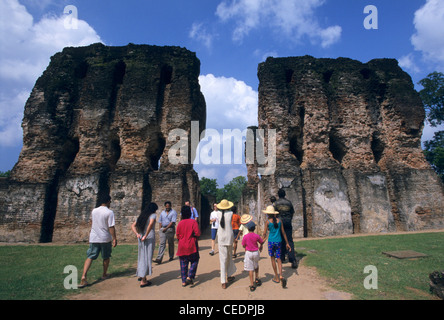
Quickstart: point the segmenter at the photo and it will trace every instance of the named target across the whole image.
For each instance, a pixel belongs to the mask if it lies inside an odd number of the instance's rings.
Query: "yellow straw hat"
[[[242,224],[246,224],[252,220],[253,218],[252,216],[248,214],[245,214],[241,216],[241,218],[240,223]]]
[[[218,205],[217,203],[217,208],[221,210],[225,210],[229,209],[234,206],[233,202],[229,201],[225,199],[223,199]]]
[[[279,214],[279,213],[277,210],[276,212],[274,206],[270,205],[271,206],[267,206],[266,210],[261,211],[266,214]]]

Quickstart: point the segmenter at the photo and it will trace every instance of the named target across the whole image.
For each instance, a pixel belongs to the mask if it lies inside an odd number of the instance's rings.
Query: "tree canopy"
[[[444,74],[440,72],[433,72],[419,82],[424,88],[419,93],[425,107],[427,120],[431,126],[435,127],[443,124],[444,120]],[[444,131],[439,131],[434,134],[433,139],[425,142],[424,145],[424,153],[427,159],[444,183]]]
[[[432,72],[425,78],[419,81],[419,84],[423,86],[423,89],[419,93],[424,105],[427,115],[427,120],[431,126],[435,127],[439,125],[443,124],[444,118],[444,74],[440,72]]]
[[[216,179],[211,179],[203,177],[200,180],[200,186],[202,195],[207,195],[214,196],[219,203],[223,199],[227,199],[235,203],[239,202],[244,188],[247,182],[246,178],[243,176],[239,176],[234,178],[222,188],[218,188],[218,185]]]

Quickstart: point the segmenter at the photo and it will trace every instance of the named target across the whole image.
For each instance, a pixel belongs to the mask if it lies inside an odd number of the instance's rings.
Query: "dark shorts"
[[[217,231],[217,229],[213,229],[212,227],[211,232],[211,239],[214,240],[216,239]]]
[[[100,253],[101,253],[103,259],[105,260],[110,258],[111,257],[112,247],[112,242],[108,242],[110,243],[90,243],[90,245],[87,251],[87,258],[93,260],[97,259]]]
[[[236,242],[236,239],[239,233],[239,229],[233,229],[234,239]]]

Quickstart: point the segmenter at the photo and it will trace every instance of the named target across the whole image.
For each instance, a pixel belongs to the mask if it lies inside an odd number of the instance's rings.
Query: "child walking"
[[[267,234],[269,231],[268,242],[268,252],[271,259],[272,267],[276,276],[271,280],[276,283],[279,283],[279,281],[284,289],[286,287],[287,281],[282,274],[282,262],[280,258],[281,254],[281,249],[282,235],[286,243],[286,247],[289,252],[292,250],[289,244],[285,233],[283,227],[282,222],[276,216],[280,213],[275,210],[273,206],[269,206],[262,212],[268,215],[268,224],[265,230],[263,238],[265,239],[267,238]],[[279,273],[276,271],[278,266],[279,270]],[[276,266],[276,260],[277,262],[277,267]]]
[[[242,245],[245,249],[244,268],[245,271],[249,271],[250,285],[250,291],[252,292],[256,290],[256,287],[261,285],[261,281],[259,278],[259,266],[260,252],[262,252],[263,245],[264,241],[258,234],[254,233],[255,228],[255,224],[252,220],[244,226],[248,229],[249,233],[244,236],[242,240]],[[253,273],[255,273],[255,279],[253,282]]]

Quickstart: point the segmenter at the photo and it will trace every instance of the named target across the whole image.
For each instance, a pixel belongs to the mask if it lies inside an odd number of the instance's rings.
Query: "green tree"
[[[199,180],[200,184],[200,189],[202,194],[207,196],[208,195],[216,197],[217,193],[218,186],[217,181],[216,179],[211,179],[204,177],[203,177]]]
[[[444,120],[444,74],[440,72],[433,72],[419,82],[424,88],[419,93],[425,107],[427,119],[431,126],[437,126],[443,124]],[[433,139],[425,142],[424,145],[424,153],[427,159],[433,168],[444,182],[444,131],[439,131],[434,134]]]
[[[419,93],[424,105],[426,111],[427,119],[431,126],[435,127],[442,124],[444,120],[444,74],[440,72],[432,72],[425,78],[419,81],[419,84],[423,86],[423,89]]]
[[[242,192],[247,182],[246,178],[243,176],[239,176],[234,178],[227,184],[222,188],[218,189],[217,192],[216,198],[218,202],[222,200],[223,199],[227,199],[235,203],[239,202],[240,198],[241,198]]]
[[[425,142],[424,145],[425,146],[424,153],[427,159],[431,165],[433,169],[437,172],[443,182],[444,182],[444,131],[439,131],[434,134],[434,139]]]
[[[9,177],[11,172],[10,170],[9,170],[5,172],[1,171],[0,172],[0,177]]]

